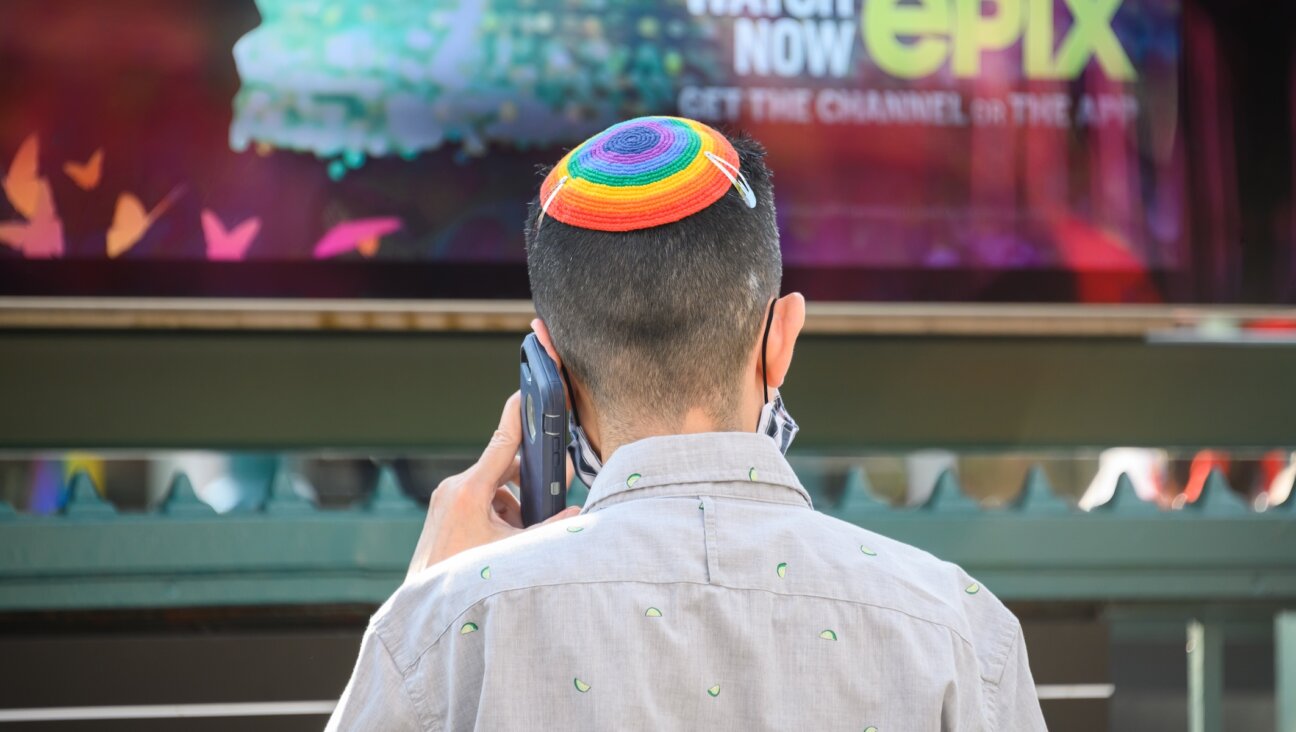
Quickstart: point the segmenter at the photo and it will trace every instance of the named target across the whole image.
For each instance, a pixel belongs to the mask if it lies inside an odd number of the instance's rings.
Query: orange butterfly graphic
[[[243,259],[248,248],[261,229],[261,220],[258,216],[250,218],[239,224],[231,230],[227,230],[215,213],[208,209],[204,209],[200,217],[206,241],[208,259],[215,261],[235,261]]]
[[[153,224],[174,202],[182,192],[182,187],[176,187],[151,211],[147,211],[137,196],[128,192],[119,194],[112,224],[107,233],[107,253],[110,258],[115,258],[129,251],[144,235]]]
[[[39,142],[34,134],[25,139],[0,185],[16,211],[26,220],[0,222],[0,243],[16,248],[28,258],[45,258],[62,256],[64,250],[63,228],[55,207],[51,188],[47,179],[39,177],[38,164]]]
[[[104,151],[101,147],[95,151],[87,162],[81,163],[69,161],[64,164],[63,171],[70,178],[82,189],[87,191],[92,190],[98,186],[101,180]]]
[[[371,236],[362,239],[356,243],[356,249],[364,258],[371,258],[376,255],[380,244],[380,237],[376,236]]]
[[[41,186],[46,182],[38,175],[38,160],[39,144],[37,135],[33,134],[26,138],[19,148],[2,183],[4,191],[13,206],[24,218],[32,219],[42,195]]]

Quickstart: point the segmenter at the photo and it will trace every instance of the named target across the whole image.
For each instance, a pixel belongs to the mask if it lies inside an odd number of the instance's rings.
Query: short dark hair
[[[536,310],[547,326],[567,370],[588,388],[593,399],[603,410],[653,410],[646,414],[673,421],[682,419],[690,407],[700,407],[719,425],[727,425],[734,416],[742,369],[764,324],[767,302],[779,292],[782,268],[771,177],[762,144],[745,135],[727,136],[740,157],[740,169],[756,195],[757,207],[749,209],[735,188],[698,213],[666,225],[626,232],[610,232],[573,227],[547,216],[541,221],[539,196],[531,202],[525,231],[529,280]]]

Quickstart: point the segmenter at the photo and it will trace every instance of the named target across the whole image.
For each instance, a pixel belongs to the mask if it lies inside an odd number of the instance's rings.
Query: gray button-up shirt
[[[832,731],[1045,730],[1018,621],[993,595],[958,567],[907,545],[819,513],[771,439],[759,434],[713,433],[645,439],[618,449],[598,476],[580,515],[453,556],[406,583],[375,615],[364,637],[357,666],[329,726],[349,730],[828,730]]]

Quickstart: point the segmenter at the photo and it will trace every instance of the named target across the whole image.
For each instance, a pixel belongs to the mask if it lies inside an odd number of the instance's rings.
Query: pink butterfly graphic
[[[8,221],[0,222],[0,243],[16,248],[28,258],[37,259],[60,257],[64,254],[64,241],[62,220],[57,216],[48,182],[42,179],[36,187],[30,207],[30,217],[28,221]]]
[[[356,250],[366,257],[372,257],[377,249],[380,237],[394,232],[402,228],[402,221],[396,217],[378,217],[380,218],[359,219],[340,223],[331,228],[316,244],[313,254],[315,259],[325,259]]]
[[[238,261],[243,259],[250,245],[259,233],[262,223],[260,217],[252,217],[243,221],[231,230],[227,230],[217,215],[209,209],[204,209],[201,214],[201,222],[206,241],[208,259],[214,261]]]

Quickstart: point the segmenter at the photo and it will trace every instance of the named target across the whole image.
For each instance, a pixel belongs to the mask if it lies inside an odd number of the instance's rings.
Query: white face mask
[[[768,396],[768,386],[766,386],[763,405],[756,427],[757,434],[765,434],[775,441],[782,453],[786,453],[798,431],[799,427],[786,408],[780,395],[776,395],[772,401]],[[577,412],[574,407],[568,421],[571,437],[567,448],[576,473],[587,487],[592,485],[602,467],[602,463],[580,424]],[[762,369],[764,369],[765,349],[771,324],[773,320],[774,306],[772,301],[762,341]],[[564,368],[564,379],[569,379]]]

